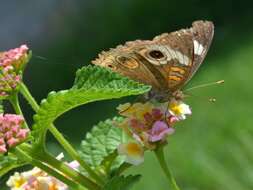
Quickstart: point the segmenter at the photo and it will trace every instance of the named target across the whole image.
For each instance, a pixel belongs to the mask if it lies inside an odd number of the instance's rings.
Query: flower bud
[[[22,142],[28,137],[29,133],[29,129],[26,129],[22,128],[23,122],[24,124],[24,119],[22,116],[13,114],[0,114],[0,153],[4,153],[7,152],[7,148],[5,147],[10,147],[8,148],[14,147],[18,144]]]
[[[15,90],[16,90],[22,78],[22,72],[26,64],[29,60],[30,56],[28,51],[28,47],[26,45],[22,45],[18,48],[13,49],[0,53],[0,99],[6,98],[7,97]]]

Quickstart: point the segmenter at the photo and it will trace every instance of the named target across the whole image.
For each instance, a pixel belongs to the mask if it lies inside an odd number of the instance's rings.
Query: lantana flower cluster
[[[14,147],[15,146],[26,139],[28,137],[29,133],[29,129],[22,128],[24,122],[24,118],[20,115],[12,114],[0,114],[0,154],[6,153],[8,148]]]
[[[119,125],[125,130],[125,132],[135,139],[135,143],[131,142],[125,144],[121,144],[118,148],[118,153],[126,156],[126,162],[136,165],[143,161],[143,155],[144,149],[155,150],[160,144],[165,143],[168,136],[174,133],[175,130],[174,123],[186,119],[186,115],[191,115],[191,110],[189,106],[180,100],[173,99],[168,102],[162,103],[155,102],[137,103],[132,104],[128,103],[120,106],[118,108],[120,115],[124,116],[125,120]]]
[[[15,90],[21,80],[22,76],[22,70],[27,62],[28,62],[29,56],[28,51],[28,47],[25,45],[21,45],[20,47],[3,52],[0,53],[0,97],[2,98],[7,96],[14,90]]]
[[[27,171],[21,173],[17,172],[12,176],[10,177],[6,184],[12,190],[69,190],[68,186],[57,179],[56,178],[49,175],[47,173],[36,167],[31,170]],[[80,164],[76,161],[72,161],[74,162],[67,163],[70,167],[78,171],[79,165]],[[62,153],[56,157],[60,161],[64,156]]]
[[[67,186],[55,178],[50,176],[48,176],[48,174],[38,168],[36,168],[32,169],[32,170],[21,173],[15,172],[15,174],[8,179],[7,184],[9,186],[11,190],[37,190],[41,189],[42,190],[67,190],[68,188]]]

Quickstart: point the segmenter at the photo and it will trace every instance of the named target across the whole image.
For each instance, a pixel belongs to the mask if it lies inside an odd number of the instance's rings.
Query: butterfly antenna
[[[198,96],[194,94],[191,94],[188,93],[184,94],[185,98],[194,97],[195,97],[202,100],[206,101],[207,100],[212,103],[216,102],[216,98],[212,97],[207,98],[202,96]]]
[[[222,84],[226,81],[223,80],[219,80],[219,81],[209,83],[198,85],[195,86],[184,90],[184,92],[192,91],[192,90],[205,87],[211,86],[215,85]]]
[[[48,61],[49,60],[45,57],[37,55],[32,55],[35,57],[42,60]]]
[[[33,57],[42,61],[44,62],[42,63],[57,65],[61,65],[73,67],[71,66],[78,66],[75,64],[67,64],[59,60],[53,61],[52,61],[45,57],[38,55],[37,55],[33,53]]]

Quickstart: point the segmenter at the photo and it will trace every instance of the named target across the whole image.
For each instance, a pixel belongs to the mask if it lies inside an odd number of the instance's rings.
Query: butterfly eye
[[[161,59],[165,57],[165,56],[161,51],[157,50],[153,50],[148,53],[150,57],[154,58],[155,59]]]

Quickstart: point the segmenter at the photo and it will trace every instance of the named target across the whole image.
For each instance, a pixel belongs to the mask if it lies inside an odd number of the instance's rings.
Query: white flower
[[[144,160],[144,151],[141,145],[137,143],[133,142],[127,142],[129,143],[121,144],[118,147],[118,153],[125,156],[125,160],[126,162],[134,165],[138,165],[142,163]]]
[[[190,108],[189,105],[186,104],[181,101],[173,100],[172,100],[169,105],[169,113],[174,116],[178,118],[179,120],[183,120],[186,119],[186,115],[190,115],[192,113]]]

